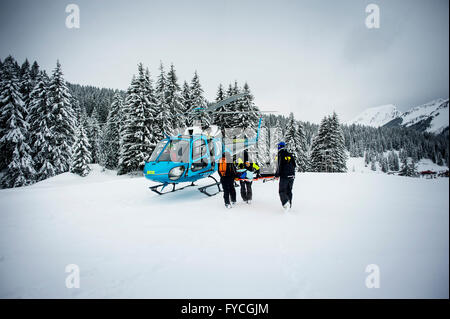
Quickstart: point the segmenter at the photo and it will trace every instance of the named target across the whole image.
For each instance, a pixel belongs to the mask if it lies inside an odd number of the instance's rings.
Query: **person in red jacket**
[[[225,206],[227,208],[231,208],[235,205],[236,201],[236,192],[234,184],[234,180],[237,175],[235,167],[231,159],[231,154],[228,152],[224,152],[221,159],[219,161],[219,165],[218,172],[220,177],[220,181],[223,189]],[[229,202],[231,198],[231,203]]]

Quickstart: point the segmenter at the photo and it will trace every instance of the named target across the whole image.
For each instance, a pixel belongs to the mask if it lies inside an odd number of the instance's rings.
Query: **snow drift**
[[[448,298],[449,250],[449,179],[426,180],[377,174],[328,174],[312,173],[298,174],[294,186],[294,209],[288,214],[282,213],[277,192],[277,183],[254,183],[254,198],[252,206],[239,202],[236,208],[226,210],[220,195],[208,198],[192,188],[176,193],[159,196],[148,190],[149,182],[143,178],[117,177],[94,166],[93,172],[86,179],[67,173],[31,186],[0,191],[0,298],[401,298]],[[80,266],[80,289],[67,289],[65,267],[68,263]],[[367,289],[365,283],[369,263],[380,267],[380,288]]]

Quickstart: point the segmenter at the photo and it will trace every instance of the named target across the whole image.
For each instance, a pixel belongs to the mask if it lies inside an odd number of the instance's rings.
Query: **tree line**
[[[59,61],[49,76],[35,61],[31,65],[27,59],[21,66],[11,55],[4,60],[0,62],[0,182],[3,187],[15,187],[30,184],[70,170],[85,177],[89,172],[88,164],[95,163],[123,174],[141,170],[158,142],[167,135],[176,134],[183,128],[196,125],[205,129],[216,124],[220,129],[237,128],[244,130],[256,130],[259,116],[263,116],[263,126],[256,156],[261,163],[272,165],[276,156],[276,143],[282,140],[286,142],[289,150],[295,154],[299,171],[332,172],[346,172],[346,157],[365,157],[366,164],[376,169],[376,163],[385,171],[404,171],[406,175],[413,175],[416,163],[422,158],[429,158],[439,165],[449,163],[449,147],[448,130],[440,135],[419,132],[409,128],[375,128],[357,125],[341,125],[336,113],[325,117],[319,125],[296,120],[293,115],[261,114],[256,105],[248,83],[239,86],[238,82],[218,86],[215,101],[207,101],[197,71],[190,80],[180,85],[173,63],[166,71],[162,61],[155,79],[141,62],[126,91],[84,86],[65,82]],[[221,107],[212,113],[204,111],[209,105],[241,92],[247,93],[243,98]],[[414,163],[408,163],[408,158]]]

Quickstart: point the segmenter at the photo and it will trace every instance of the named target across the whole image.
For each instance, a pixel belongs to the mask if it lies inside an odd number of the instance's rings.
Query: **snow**
[[[386,174],[381,171],[380,163],[376,162],[377,170],[375,171],[371,170],[370,162],[366,167],[364,157],[350,157],[347,153],[347,168],[349,173],[355,173]],[[450,169],[446,166],[441,166],[434,163],[429,159],[421,159],[417,164],[417,171],[419,172],[429,170],[436,172],[441,172]],[[387,157],[389,152],[384,152],[383,156]],[[408,162],[410,163],[412,159],[408,157]],[[399,151],[394,151],[398,155]]]
[[[443,99],[437,99],[422,105],[411,108],[410,110],[402,114],[401,117],[403,120],[402,124],[406,126],[410,126],[415,124],[420,121],[426,118],[438,108],[444,101]]]
[[[254,182],[254,197],[252,205],[241,203],[231,210],[224,209],[222,196],[207,197],[192,187],[176,193],[159,196],[148,190],[150,182],[141,177],[116,176],[110,171],[103,172],[96,165],[85,179],[68,172],[31,186],[0,190],[0,298],[294,298],[449,298],[449,183],[447,178],[424,179],[372,174],[349,173],[343,174],[306,173],[297,175],[294,187],[294,207],[288,214],[284,213],[279,202],[276,182]],[[77,264],[80,269],[80,289],[65,288],[67,264]],[[366,266],[374,263],[380,267],[380,288],[366,289]],[[206,179],[199,184],[210,183]]]
[[[434,112],[434,116],[431,123],[429,129],[428,127],[427,132],[436,133],[434,134],[439,134],[443,131],[449,126],[449,109],[448,102],[445,107],[441,108],[440,108]]]
[[[395,105],[391,104],[381,106],[369,108],[353,119],[345,123],[348,125],[356,124],[375,127],[380,127],[387,123],[396,118],[401,114],[398,110]]]
[[[375,127],[383,126],[395,118],[399,118],[402,120],[401,125],[407,127],[414,125],[431,117],[431,121],[429,126],[426,130],[427,132],[432,133],[439,134],[449,126],[449,100],[445,99],[439,98],[419,106],[414,107],[403,113],[399,112],[395,106],[391,104],[367,109],[359,115],[350,121],[346,122],[347,125],[357,124]]]
[[[428,132],[438,134],[442,132],[446,128],[449,126],[448,99],[444,99],[440,98],[416,107],[411,108],[409,111],[403,113],[400,117],[402,120],[402,126],[408,127],[414,125],[431,117],[431,121],[429,127],[425,130]]]

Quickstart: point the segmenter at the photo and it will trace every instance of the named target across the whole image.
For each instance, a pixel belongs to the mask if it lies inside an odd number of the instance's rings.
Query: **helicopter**
[[[204,178],[210,178],[214,180],[213,184],[208,185],[198,188],[198,190],[208,196],[213,196],[220,192],[220,183],[213,175],[218,169],[218,163],[224,152],[234,155],[250,148],[258,142],[259,135],[261,128],[262,116],[259,120],[256,136],[252,138],[225,138],[219,134],[222,130],[213,126],[206,131],[193,127],[187,128],[185,133],[172,136],[167,136],[159,142],[158,142],[149,159],[144,166],[143,173],[146,178],[159,184],[148,187],[154,192],[160,195],[180,190],[190,186],[197,186],[193,183]],[[212,112],[222,106],[246,96],[246,93],[240,93],[229,97],[210,106],[206,109],[198,108],[194,109],[194,111]],[[187,182],[191,184],[182,187],[176,188],[178,184]],[[214,193],[210,193],[209,188],[217,186],[217,191]],[[163,191],[171,184],[172,189],[168,191]]]

